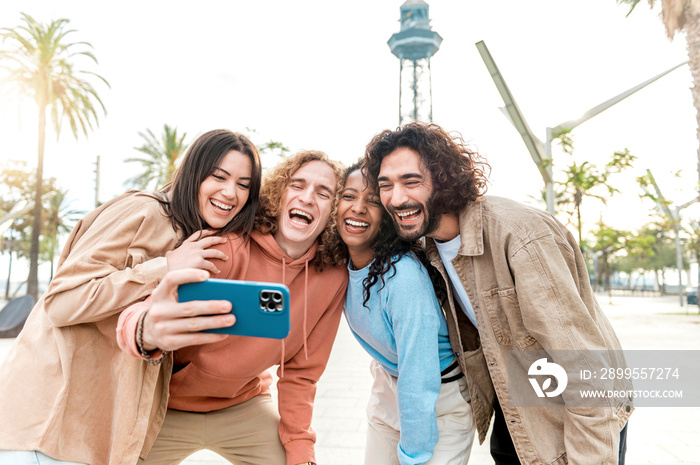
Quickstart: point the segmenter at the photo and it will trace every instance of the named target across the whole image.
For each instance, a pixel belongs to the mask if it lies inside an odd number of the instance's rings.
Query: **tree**
[[[276,164],[289,155],[290,149],[281,142],[270,139],[266,142],[262,144],[255,144],[260,154],[263,172]],[[244,134],[247,137],[251,140],[253,140],[257,138],[258,131],[247,127],[246,126]]]
[[[643,234],[654,236],[654,242],[650,245],[654,253],[646,259],[646,269],[654,272],[657,284],[662,294],[666,294],[666,284],[665,271],[669,269],[675,269],[676,265],[676,250],[673,238],[669,236],[668,231],[674,228],[669,223],[662,218],[643,228]]]
[[[679,286],[678,292],[680,305],[683,306],[682,277],[682,272],[685,267],[683,264],[683,248],[681,234],[682,229],[680,211],[697,202],[699,198],[694,198],[682,205],[677,205],[672,209],[671,204],[663,195],[651,172],[648,168],[646,175],[639,177],[637,180],[644,193],[641,197],[651,199],[655,204],[657,212],[669,227],[674,230],[674,236],[676,252],[676,256]],[[649,187],[653,187],[654,193],[650,192]]]
[[[146,156],[127,158],[125,162],[137,162],[142,164],[145,170],[142,174],[133,177],[126,181],[126,185],[142,190],[157,190],[172,180],[174,173],[182,158],[188,145],[184,143],[186,133],[179,135],[176,128],[172,128],[165,123],[163,132],[159,139],[150,129],[138,134],[146,141],[143,145],[134,148]]]
[[[696,111],[696,133],[700,143],[700,0],[660,0],[662,13],[662,18],[668,39],[672,40],[677,32],[685,31],[690,70],[693,80],[693,85],[691,89],[694,104]],[[618,4],[626,4],[631,5],[628,17],[641,0],[617,0]],[[700,144],[697,149],[698,167],[698,175],[700,181]],[[656,0],[649,0],[650,7],[654,7]],[[700,189],[700,182],[697,187]]]
[[[83,74],[88,77],[97,78],[109,86],[107,81],[95,73],[76,69],[74,63],[77,58],[85,57],[97,64],[97,60],[91,50],[92,46],[86,42],[68,42],[66,37],[75,30],[66,29],[68,19],[59,19],[46,24],[39,23],[27,14],[22,13],[23,24],[13,29],[1,28],[0,33],[3,43],[8,42],[9,47],[0,51],[0,61],[7,73],[7,81],[17,86],[18,92],[34,98],[38,111],[38,156],[34,214],[31,239],[30,264],[27,293],[38,299],[38,274],[39,238],[42,227],[41,211],[43,165],[47,111],[49,110],[58,140],[63,120],[67,119],[74,137],[78,137],[79,131],[86,135],[99,122],[95,102],[106,113],[105,108],[96,91],[88,79],[83,79]]]
[[[634,290],[635,286],[632,280],[632,272],[638,271],[643,276],[650,266],[651,261],[656,253],[657,231],[644,228],[627,238],[625,250],[629,268],[629,287]]]
[[[33,197],[35,190],[36,174],[33,170],[28,170],[25,162],[10,161],[0,166],[0,211],[4,220],[6,214],[19,205],[21,213],[22,207],[26,207],[26,212],[0,225],[0,249],[9,256],[7,279],[5,290],[5,297],[10,298],[10,284],[12,273],[12,264],[13,254],[19,257],[26,258],[30,257],[31,236],[33,217],[32,209]],[[44,209],[55,191],[55,178],[43,179],[42,193],[43,191]]]
[[[611,301],[611,279],[612,271],[610,262],[611,258],[617,251],[625,249],[630,236],[629,231],[618,230],[611,228],[603,223],[602,218],[597,224],[598,228],[594,233],[594,239],[587,245],[593,253],[597,261],[597,267],[598,271],[595,285],[597,289],[603,288],[608,291],[609,301]]]
[[[50,262],[51,266],[51,274],[50,279],[53,279],[54,263],[54,259],[58,250],[58,238],[61,233],[70,233],[77,222],[87,212],[78,210],[70,209],[70,203],[67,197],[68,190],[61,189],[57,189],[50,199],[46,202],[47,218],[45,223],[45,227],[42,239],[43,245],[43,255],[45,255],[45,260]]]
[[[574,210],[569,213],[576,216],[579,243],[583,242],[582,230],[581,207],[583,201],[586,196],[598,199],[605,205],[607,204],[607,196],[596,193],[598,189],[604,190],[608,197],[620,192],[609,181],[610,176],[620,172],[626,168],[631,167],[636,157],[630,153],[627,148],[622,151],[615,152],[602,171],[587,161],[578,164],[574,161],[563,171],[567,179],[560,184],[564,189],[557,197],[557,204],[572,204]],[[563,150],[570,155],[573,155],[573,141],[569,133],[559,133],[558,137]]]

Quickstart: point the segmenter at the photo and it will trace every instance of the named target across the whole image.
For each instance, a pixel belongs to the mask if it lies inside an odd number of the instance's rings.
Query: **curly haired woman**
[[[475,429],[471,407],[466,399],[468,395],[466,382],[451,349],[446,322],[431,281],[431,268],[420,251],[410,242],[401,240],[396,233],[391,220],[381,203],[377,191],[368,186],[357,164],[348,168],[338,207],[337,231],[348,250],[350,277],[344,311],[348,324],[358,341],[372,358],[371,367],[374,383],[367,408],[368,426],[365,465],[466,464],[470,455]],[[438,288],[440,297],[445,297],[444,289]],[[432,278],[438,280],[434,272]]]

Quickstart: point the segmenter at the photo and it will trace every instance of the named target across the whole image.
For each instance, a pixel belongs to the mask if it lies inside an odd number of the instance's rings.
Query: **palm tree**
[[[689,65],[694,84],[691,88],[696,114],[697,125],[696,134],[700,143],[700,0],[660,0],[662,12],[662,18],[669,40],[673,39],[676,33],[682,31],[686,33],[687,50],[689,58]],[[627,4],[631,5],[628,16],[641,0],[617,0],[618,4]],[[700,180],[700,144],[697,151],[698,164],[698,175]],[[654,7],[656,0],[649,0],[650,7]]]
[[[98,78],[109,87],[107,81],[96,73],[74,69],[74,59],[84,56],[97,63],[90,44],[85,42],[68,42],[65,37],[75,30],[66,29],[68,19],[59,19],[46,24],[39,23],[27,14],[22,13],[23,24],[13,29],[5,28],[0,29],[0,37],[4,43],[9,42],[9,47],[0,51],[0,60],[8,73],[7,80],[17,86],[19,92],[34,98],[38,108],[38,157],[35,199],[27,293],[38,299],[38,271],[39,239],[41,228],[43,163],[47,113],[48,109],[58,138],[64,118],[68,120],[73,135],[77,138],[80,131],[86,135],[99,122],[95,102],[107,113],[94,87],[82,75]]]
[[[70,233],[75,225],[81,217],[85,215],[85,211],[70,209],[70,203],[67,197],[68,190],[61,189],[57,189],[48,201],[46,206],[47,216],[43,237],[45,244],[45,252],[51,265],[51,274],[50,279],[53,279],[54,259],[58,250],[58,236],[62,233]]]
[[[126,181],[126,185],[143,190],[147,189],[156,190],[171,181],[174,173],[188,145],[183,142],[187,134],[178,135],[177,128],[172,128],[165,123],[163,132],[159,140],[150,129],[138,134],[146,141],[143,145],[134,148],[147,156],[129,158],[124,161],[129,162],[139,162],[145,167],[145,171],[141,174],[133,177]]]
[[[608,198],[619,192],[609,181],[611,175],[616,174],[627,168],[631,167],[636,158],[626,148],[622,151],[615,152],[602,171],[587,161],[577,164],[574,160],[564,171],[567,180],[559,184],[563,187],[557,198],[557,204],[573,204],[573,210],[569,212],[570,216],[576,215],[577,227],[579,244],[583,244],[581,208],[584,197],[596,198],[606,206]],[[573,156],[574,147],[573,140],[569,133],[562,133],[558,137],[564,151]],[[604,190],[605,191],[598,195],[595,190]]]

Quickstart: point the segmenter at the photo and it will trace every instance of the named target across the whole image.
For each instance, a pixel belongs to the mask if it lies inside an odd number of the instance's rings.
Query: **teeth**
[[[211,203],[215,206],[223,210],[228,211],[232,209],[233,208],[232,205],[227,205],[213,199],[211,199]]]
[[[369,227],[369,224],[364,222],[355,221],[347,219],[345,221],[348,225],[356,227],[360,227],[365,228]]]
[[[402,218],[413,215],[417,214],[420,211],[418,210],[412,210],[412,211],[397,213],[398,216]]]
[[[313,221],[313,217],[309,214],[305,212],[298,209],[292,209],[289,214],[293,214],[305,217],[306,218],[311,222]]]

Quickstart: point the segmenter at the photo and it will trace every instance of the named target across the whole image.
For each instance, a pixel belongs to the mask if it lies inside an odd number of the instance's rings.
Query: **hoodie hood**
[[[318,246],[318,241],[315,241],[311,248],[301,257],[294,259],[282,250],[271,234],[263,234],[256,230],[251,233],[251,239],[257,243],[267,258],[271,260],[276,261],[282,264],[283,259],[287,267],[298,269],[306,266],[315,256]]]

